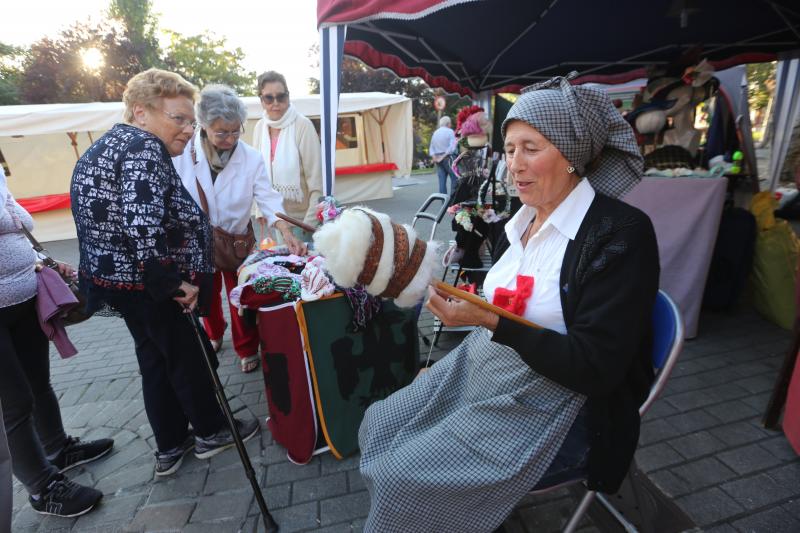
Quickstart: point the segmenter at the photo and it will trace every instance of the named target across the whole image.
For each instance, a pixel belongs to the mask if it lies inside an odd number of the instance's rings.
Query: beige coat
[[[302,175],[300,180],[304,199],[301,203],[283,199],[284,207],[286,214],[312,225],[316,225],[315,209],[319,199],[322,195],[322,185],[321,148],[319,137],[311,121],[303,115],[298,115],[295,123],[296,141],[300,157],[300,164]],[[261,155],[265,152],[262,148],[262,140],[264,136],[265,121],[262,117],[255,125],[252,145]],[[257,209],[255,216],[261,216]],[[272,164],[269,160],[264,164]]]

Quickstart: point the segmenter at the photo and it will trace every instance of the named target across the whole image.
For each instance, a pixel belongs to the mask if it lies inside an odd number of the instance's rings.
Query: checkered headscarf
[[[575,168],[578,175],[587,177],[595,190],[608,196],[619,198],[632,189],[642,179],[643,163],[632,129],[612,104],[608,96],[602,89],[583,86],[572,86],[569,81],[577,74],[573,72],[566,77],[557,77],[523,89],[522,94],[510,110],[501,127],[503,138],[510,121],[520,120],[532,126],[548,139]]]

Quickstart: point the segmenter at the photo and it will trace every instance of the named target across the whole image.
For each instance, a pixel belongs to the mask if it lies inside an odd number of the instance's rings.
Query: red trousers
[[[223,280],[225,284],[226,295],[229,299],[231,290],[237,285],[237,277],[235,272],[227,271],[216,271],[213,276],[213,291],[210,306],[209,316],[203,319],[204,328],[210,339],[222,339],[226,326],[222,308],[222,299],[221,295]],[[259,335],[257,327],[248,325],[238,313],[238,309],[229,303],[233,343],[235,352],[241,358],[257,354],[259,346]]]

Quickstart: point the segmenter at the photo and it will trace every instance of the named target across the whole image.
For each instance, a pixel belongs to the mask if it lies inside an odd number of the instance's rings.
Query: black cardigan
[[[561,301],[567,332],[566,336],[548,329],[536,330],[501,317],[492,340],[515,349],[533,370],[574,391],[587,396],[589,436],[588,485],[590,489],[611,493],[616,492],[626,474],[638,442],[640,420],[637,410],[646,398],[653,380],[652,353],[652,313],[658,288],[660,268],[655,234],[650,219],[641,210],[597,193],[574,239],[568,243],[561,269]],[[504,233],[494,251],[498,257],[509,245]]]

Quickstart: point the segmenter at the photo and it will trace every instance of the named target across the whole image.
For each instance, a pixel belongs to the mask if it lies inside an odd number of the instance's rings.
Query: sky
[[[266,70],[275,70],[285,75],[291,92],[297,95],[307,94],[306,81],[308,77],[319,77],[318,69],[310,66],[318,61],[309,56],[309,48],[318,42],[318,32],[316,28],[316,0],[219,0],[215,1],[153,0],[153,11],[159,15],[159,28],[172,30],[187,35],[197,34],[207,30],[226,38],[230,48],[241,47],[245,54],[244,67],[249,71],[262,72]],[[101,20],[109,4],[108,0],[16,0],[3,3],[3,17],[2,41],[13,45],[29,45],[45,36],[53,37],[76,21]]]

